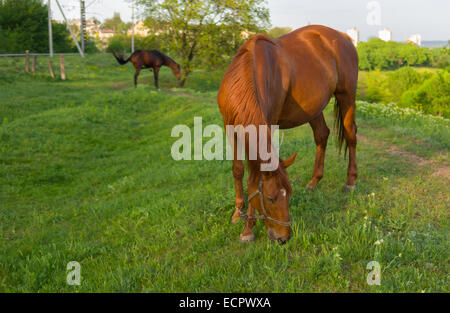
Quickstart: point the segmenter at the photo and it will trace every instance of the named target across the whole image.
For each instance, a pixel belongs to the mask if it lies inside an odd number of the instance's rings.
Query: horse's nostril
[[[288,241],[284,238],[278,238],[277,240],[279,244],[283,245]]]

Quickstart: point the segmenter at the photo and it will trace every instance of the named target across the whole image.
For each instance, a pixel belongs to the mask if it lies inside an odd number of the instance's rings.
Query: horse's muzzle
[[[281,244],[285,244],[289,239],[289,236],[279,236],[275,235],[275,234],[272,229],[269,229],[267,232],[267,236],[268,236],[270,240],[275,242],[276,241]]]

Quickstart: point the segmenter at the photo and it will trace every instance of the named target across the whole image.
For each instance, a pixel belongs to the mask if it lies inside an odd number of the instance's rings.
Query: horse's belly
[[[308,123],[318,117],[322,112],[328,103],[330,98],[325,99],[319,99],[313,103],[309,102],[305,103],[298,101],[292,98],[287,100],[285,104],[282,112],[278,120],[278,124],[281,129],[287,129],[296,127]]]

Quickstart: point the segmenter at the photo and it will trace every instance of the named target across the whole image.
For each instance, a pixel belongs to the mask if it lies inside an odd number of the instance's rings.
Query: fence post
[[[55,78],[55,77],[52,64],[50,59],[48,62],[50,74],[53,79]]]
[[[65,68],[64,63],[64,55],[62,54],[60,54],[60,64],[61,78],[62,80],[66,80]]]
[[[25,66],[25,70],[28,74],[29,70],[29,50],[26,50],[26,59]]]
[[[34,55],[32,61],[32,73],[34,74],[36,70],[37,57],[38,56]]]

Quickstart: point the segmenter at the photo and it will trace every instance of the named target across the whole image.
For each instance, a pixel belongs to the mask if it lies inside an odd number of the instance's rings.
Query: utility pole
[[[135,13],[134,0],[131,5],[132,5],[132,35],[131,46],[131,53],[134,53],[135,49]]]
[[[52,21],[51,4],[51,0],[48,0],[48,16],[49,40],[49,51],[50,57],[53,57],[54,52],[53,51],[53,44],[52,27]]]
[[[62,15],[66,23],[68,29],[72,36],[74,43],[75,43],[78,50],[81,56],[84,58],[84,53],[81,49],[78,42],[76,37],[74,33],[71,28],[69,23],[59,2],[59,0],[55,0]]]
[[[81,45],[81,49],[83,52],[84,54],[85,50],[85,45],[86,25],[86,17],[85,2],[84,0],[80,0],[80,29]]]

